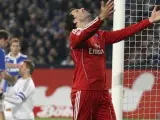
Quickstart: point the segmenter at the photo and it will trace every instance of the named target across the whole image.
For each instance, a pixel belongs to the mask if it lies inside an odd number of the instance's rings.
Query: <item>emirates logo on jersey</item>
[[[100,49],[100,45],[96,44],[94,44],[95,48],[89,48],[89,54],[93,54],[97,55],[104,54],[104,50],[102,49]]]

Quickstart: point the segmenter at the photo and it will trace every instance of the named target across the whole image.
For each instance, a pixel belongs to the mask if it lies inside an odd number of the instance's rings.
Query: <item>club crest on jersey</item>
[[[89,48],[89,54],[93,54],[97,55],[104,54],[104,50],[102,49],[100,49],[100,45],[96,44],[94,44],[95,48]]]
[[[97,37],[99,37],[99,35],[97,34],[94,35]]]
[[[100,45],[96,44],[93,45],[98,49],[100,49]]]

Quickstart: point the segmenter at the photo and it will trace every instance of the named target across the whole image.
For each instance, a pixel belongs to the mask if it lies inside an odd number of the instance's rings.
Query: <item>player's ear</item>
[[[30,69],[27,69],[26,72],[30,74]]]

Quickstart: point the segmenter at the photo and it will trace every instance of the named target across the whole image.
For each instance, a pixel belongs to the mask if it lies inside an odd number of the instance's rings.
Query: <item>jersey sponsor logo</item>
[[[104,54],[104,50],[102,49],[97,49],[89,48],[89,54],[93,54],[98,55]]]
[[[100,45],[96,44],[94,44],[95,48],[89,48],[89,54],[93,54],[98,55],[104,54],[104,50],[102,49],[100,49]]]

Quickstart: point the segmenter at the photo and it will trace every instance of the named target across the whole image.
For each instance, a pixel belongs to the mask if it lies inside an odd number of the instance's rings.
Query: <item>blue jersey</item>
[[[21,64],[23,61],[27,59],[27,56],[23,54],[20,53],[16,56],[18,57],[12,57],[10,53],[8,55],[7,54],[5,59],[7,64],[8,63],[17,64]],[[19,75],[19,68],[9,68],[11,69],[7,69],[7,70],[11,76],[14,76]]]
[[[5,52],[1,47],[0,49],[0,72],[1,72],[5,70],[6,70],[5,61]],[[0,83],[0,85],[2,88],[4,84],[4,80],[3,79]]]
[[[16,56],[18,57],[12,57],[10,53],[7,55],[6,54],[5,61],[6,63],[19,64],[20,64],[25,60],[27,59],[27,56],[23,54],[20,53]],[[7,69],[7,70],[11,76],[16,76],[20,77],[19,72],[19,68],[11,68]],[[3,91],[6,92],[8,88],[8,86],[10,86],[6,80],[5,79],[4,88],[3,86]]]
[[[0,72],[6,69],[5,64],[5,52],[1,47],[0,49]]]

